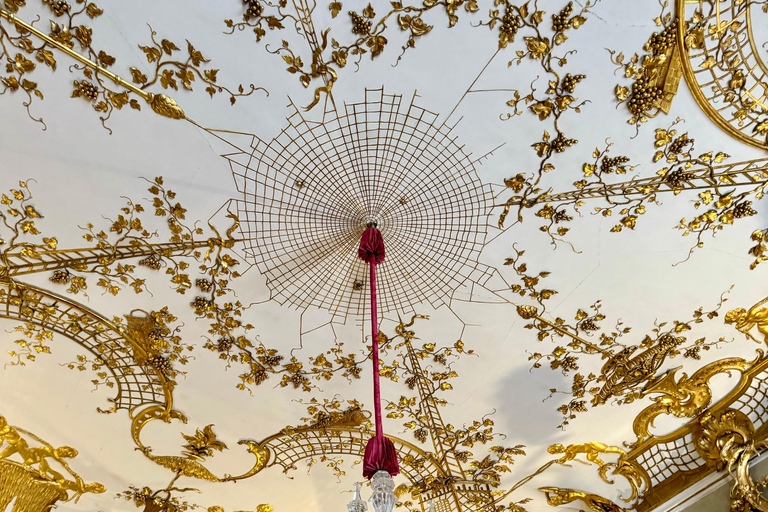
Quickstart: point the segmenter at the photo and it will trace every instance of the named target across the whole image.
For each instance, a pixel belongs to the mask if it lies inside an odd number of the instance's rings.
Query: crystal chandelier
[[[348,512],[366,512],[367,508],[367,504],[362,500],[360,492],[361,490],[361,483],[354,483],[354,499],[347,504]]]
[[[386,470],[380,470],[375,473],[371,479],[371,486],[373,491],[370,502],[375,512],[393,512],[398,499],[394,492],[395,487],[392,476]]]
[[[369,500],[374,512],[393,512],[398,499],[394,491],[395,486],[392,478],[388,472],[384,470],[380,470],[375,473],[371,479],[372,494]],[[367,503],[361,499],[361,487],[360,483],[354,483],[354,499],[347,504],[348,512],[367,512]]]

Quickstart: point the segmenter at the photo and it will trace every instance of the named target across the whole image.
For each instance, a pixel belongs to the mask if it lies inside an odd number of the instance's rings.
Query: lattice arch
[[[695,12],[702,20],[696,24],[704,28],[703,36],[699,44],[687,43],[692,23],[678,23],[677,32],[678,51],[683,55],[682,63],[684,76],[693,95],[699,105],[713,122],[724,131],[741,142],[762,149],[768,147],[766,136],[758,127],[768,119],[768,89],[765,85],[768,78],[768,65],[761,57],[761,43],[754,38],[751,8],[754,3],[734,0],[723,0],[714,2],[706,0],[675,0],[678,20],[692,20]],[[736,87],[731,86],[736,70],[740,71],[742,84]]]
[[[493,197],[490,186],[482,183],[470,157],[457,142],[451,127],[438,121],[438,115],[379,89],[366,91],[365,101],[326,111],[323,122],[307,121],[295,106],[287,127],[268,144],[254,135],[209,131],[239,149],[226,156],[243,197],[236,205],[247,252],[265,277],[273,300],[301,309],[312,306],[328,310],[337,316],[357,315],[366,312],[366,265],[356,258],[357,245],[367,222],[377,221],[387,248],[387,258],[377,271],[380,278],[380,309],[387,311],[410,311],[416,303],[429,302],[434,308],[448,303],[454,291],[466,281],[485,282],[494,270],[477,261],[486,239]]]
[[[25,283],[0,280],[0,317],[35,324],[70,339],[95,356],[106,359],[112,362],[104,368],[112,374],[117,390],[115,398],[110,400],[114,404],[112,410],[124,409],[130,411],[146,405],[167,405],[172,398],[164,377],[152,367],[136,364],[134,353],[137,348],[114,323],[88,308],[59,295]],[[54,308],[45,308],[45,304],[55,304]]]

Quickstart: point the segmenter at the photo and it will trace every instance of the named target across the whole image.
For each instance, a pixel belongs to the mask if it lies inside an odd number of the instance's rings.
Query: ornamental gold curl
[[[639,442],[651,436],[650,430],[656,417],[667,414],[683,418],[691,418],[697,416],[711,404],[712,394],[709,384],[710,379],[718,374],[725,373],[730,375],[731,371],[739,372],[743,376],[744,372],[763,359],[763,351],[758,351],[758,357],[751,362],[741,358],[725,358],[709,364],[696,371],[690,378],[684,373],[676,380],[676,373],[681,367],[672,369],[648,384],[643,395],[658,395],[652,397],[653,403],[638,414],[633,423],[633,430]]]

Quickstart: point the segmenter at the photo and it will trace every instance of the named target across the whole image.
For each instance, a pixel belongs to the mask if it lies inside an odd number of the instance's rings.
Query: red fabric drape
[[[399,474],[399,465],[395,448],[391,440],[383,436],[380,391],[378,333],[377,304],[375,267],[385,259],[385,249],[382,236],[378,229],[374,226],[370,226],[363,232],[357,256],[369,264],[370,275],[372,347],[375,423],[376,433],[375,437],[369,440],[365,450],[363,465],[363,476],[370,479],[377,470],[385,470],[392,476]]]

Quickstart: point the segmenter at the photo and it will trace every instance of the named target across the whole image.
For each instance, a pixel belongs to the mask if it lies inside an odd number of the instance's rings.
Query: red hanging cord
[[[376,282],[375,266],[384,260],[385,250],[382,236],[375,224],[368,226],[362,236],[357,256],[369,264],[370,275],[372,352],[375,425],[376,433],[375,437],[371,438],[366,446],[363,464],[363,476],[370,479],[377,470],[385,470],[392,476],[399,474],[399,465],[395,448],[391,440],[383,436],[380,391],[378,332]]]

